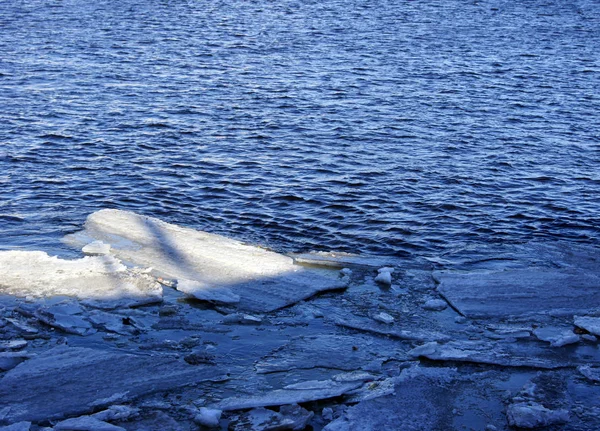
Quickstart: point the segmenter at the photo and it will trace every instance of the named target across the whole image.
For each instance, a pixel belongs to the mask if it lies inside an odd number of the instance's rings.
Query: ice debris
[[[569,421],[569,412],[563,409],[555,410],[551,410],[538,403],[528,402],[520,402],[509,405],[507,409],[507,417],[509,425],[521,428],[525,428],[529,429],[565,423]]]
[[[220,421],[222,413],[222,410],[217,409],[213,409],[205,407],[200,407],[197,415],[195,417],[193,421],[200,425],[211,428],[215,428],[219,426]]]
[[[390,267],[383,267],[379,269],[378,270],[378,274],[375,278],[375,282],[379,283],[379,284],[387,286],[391,286],[392,282],[392,273],[394,272],[394,268]]]
[[[229,430],[234,431],[265,431],[304,430],[310,420],[315,414],[295,404],[282,406],[277,412],[263,408],[256,408],[242,414],[229,425]]]
[[[578,371],[585,377],[591,381],[600,383],[600,367],[594,367],[587,365],[583,365],[578,367]]]
[[[574,324],[578,327],[584,329],[593,335],[600,336],[600,317],[584,316],[574,316]]]
[[[381,312],[374,315],[373,318],[378,321],[386,324],[390,324],[394,322],[395,321],[394,317],[393,317],[387,313],[383,312]]]
[[[447,302],[441,299],[429,299],[423,304],[423,308],[426,310],[433,311],[441,311],[447,308],[448,305]]]
[[[538,328],[533,331],[534,334],[539,340],[549,342],[552,347],[561,347],[567,345],[576,343],[580,341],[580,337],[576,334],[570,329],[566,328],[546,327],[541,327],[543,328]]]

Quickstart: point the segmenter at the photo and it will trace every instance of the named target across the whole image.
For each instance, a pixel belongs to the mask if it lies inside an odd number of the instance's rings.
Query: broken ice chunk
[[[542,328],[538,328],[533,331],[534,334],[539,340],[549,342],[552,347],[562,347],[562,346],[579,342],[580,340],[579,336],[570,329],[565,328],[547,327]]]
[[[597,335],[595,336],[600,336],[600,317],[584,316],[574,316],[574,322],[576,326],[584,329],[592,334]]]
[[[585,366],[580,366],[578,367],[578,371],[585,377],[590,380],[594,382],[600,382],[600,367],[592,367],[588,365],[583,365]]]
[[[0,352],[7,351],[11,351],[20,350],[28,346],[26,345],[28,344],[26,340],[3,340],[1,341],[0,342]]]
[[[78,335],[90,335],[96,332],[91,323],[85,317],[81,315],[84,311],[80,305],[75,303],[61,303],[48,307],[40,307],[33,313],[40,321],[48,325],[61,330],[67,333]]]
[[[234,313],[228,315],[223,318],[223,323],[228,324],[246,324],[253,325],[260,324],[263,320],[259,317],[248,314],[238,313]]]
[[[375,278],[375,282],[379,283],[380,284],[388,286],[391,286],[392,282],[392,273],[394,272],[394,268],[390,267],[385,267],[378,269],[378,274]]]
[[[219,426],[220,419],[222,414],[222,411],[218,409],[214,409],[203,407],[201,407],[197,415],[195,417],[193,421],[200,425],[211,428],[215,428]]]
[[[551,410],[544,407],[543,405],[535,403],[516,403],[508,406],[507,411],[507,416],[509,425],[521,428],[526,428],[530,429],[535,428],[565,423],[569,421],[569,412],[563,409],[557,410]]]
[[[25,360],[30,358],[30,355],[23,351],[21,352],[0,352],[0,371],[6,371],[10,370],[18,365]]]
[[[373,316],[374,319],[378,321],[386,324],[390,324],[394,322],[395,321],[394,317],[393,317],[387,313],[383,312],[381,312]]]
[[[447,302],[441,299],[429,299],[431,300],[427,300],[423,305],[424,310],[434,311],[441,311],[447,308],[448,305]]]
[[[98,240],[99,241],[94,241],[86,245],[82,249],[83,253],[87,255],[106,255],[110,254],[111,249],[110,245]]]
[[[263,408],[257,408],[242,414],[235,420],[230,423],[229,430],[234,431],[243,431],[250,430],[254,431],[297,430],[304,430],[308,422],[315,414],[297,405],[281,406],[279,412],[277,412]]]
[[[236,304],[240,302],[240,296],[234,293],[229,289],[222,287],[214,287],[198,281],[183,279],[179,279],[176,286],[176,289],[188,295],[200,300],[211,302],[227,304]]]
[[[330,380],[324,381],[309,381],[287,386],[285,388],[274,390],[270,392],[248,396],[236,397],[228,398],[221,401],[216,407],[224,411],[239,410],[251,408],[271,406],[279,406],[289,404],[295,404],[337,397],[362,385],[362,382],[345,382],[341,383]]]
[[[501,342],[489,342],[473,340],[467,341],[451,341],[445,344],[441,344],[434,342],[427,343],[410,351],[408,355],[414,358],[425,357],[432,360],[443,361],[453,361],[492,364],[511,367],[533,367],[545,369],[552,369],[564,367],[572,364],[571,359],[556,354],[555,350],[547,347],[505,341]]]
[[[140,409],[124,405],[113,405],[107,409],[91,415],[93,418],[103,421],[126,420],[138,415]]]

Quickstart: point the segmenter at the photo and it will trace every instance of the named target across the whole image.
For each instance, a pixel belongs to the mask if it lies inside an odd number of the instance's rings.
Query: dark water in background
[[[595,0],[516,0],[314,1],[0,0],[0,248],[25,248],[61,252],[60,237],[79,228],[88,213],[106,207],[132,210],[173,222],[270,246],[280,251],[330,249],[392,255],[433,255],[464,244],[524,241],[535,238],[597,243],[600,224],[600,3]]]

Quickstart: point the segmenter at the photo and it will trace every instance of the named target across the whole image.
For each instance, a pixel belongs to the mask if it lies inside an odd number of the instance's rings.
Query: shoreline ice
[[[521,246],[447,257],[445,265],[398,261],[336,253],[301,254],[293,258],[216,235],[203,233],[125,211],[103,210],[89,216],[84,230],[65,239],[89,255],[77,259],[63,260],[39,251],[3,251],[0,255],[0,430],[124,429],[129,431],[219,429],[230,430],[307,429],[332,431],[398,429],[433,430],[542,428],[567,430],[600,429],[599,387],[600,255],[597,249],[534,243]]]

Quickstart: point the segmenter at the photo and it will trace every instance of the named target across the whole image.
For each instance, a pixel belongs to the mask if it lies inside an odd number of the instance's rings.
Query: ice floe
[[[157,219],[119,210],[102,210],[92,214],[87,218],[84,231],[66,239],[71,243],[75,244],[94,239],[111,245],[111,253],[122,260],[144,267],[151,267],[155,275],[183,281],[177,287],[196,298],[233,304],[238,308],[251,311],[272,311],[310,297],[319,292],[345,288],[347,284],[338,278],[336,271],[313,269],[295,265],[292,258],[221,236],[170,224]]]

